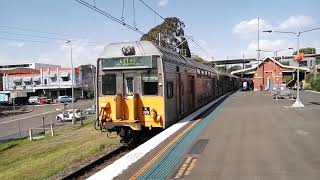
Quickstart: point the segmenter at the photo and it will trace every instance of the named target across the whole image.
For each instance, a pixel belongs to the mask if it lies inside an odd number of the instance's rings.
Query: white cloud
[[[167,5],[169,1],[170,0],[161,0],[159,1],[158,2],[158,6],[162,7]]]
[[[102,51],[104,47],[107,44],[101,44],[91,45],[84,41],[74,41],[72,45],[73,64],[77,66],[84,64],[95,64],[96,61],[99,55]],[[60,51],[61,49],[63,54],[64,52],[64,56],[61,57],[64,58],[60,61],[62,61],[61,63],[67,65],[65,66],[70,66],[70,48],[68,44],[64,44],[60,46]]]
[[[24,47],[25,43],[23,42],[13,41],[9,41],[11,42],[8,42],[7,46],[10,47],[16,48],[20,48]]]
[[[271,51],[288,48],[292,47],[294,48],[294,44],[294,43],[287,40],[281,39],[276,40],[262,39],[259,45],[261,50],[267,51]],[[245,57],[257,57],[257,54],[258,44],[256,40],[250,42],[245,50],[241,51],[241,57],[244,53]],[[260,57],[262,58],[268,56],[273,56],[273,53],[271,52],[260,52]],[[291,55],[294,49],[293,48],[293,50],[282,51],[282,52],[277,55]]]
[[[316,22],[314,18],[309,16],[299,15],[297,16],[291,16],[287,19],[280,23],[277,29],[281,30],[294,29],[300,29],[311,25],[315,23]]]
[[[241,22],[234,26],[232,30],[233,34],[244,35],[250,34],[254,32],[257,32],[258,28],[258,19],[256,18],[254,19],[241,21]],[[264,19],[260,19],[259,21],[260,29],[267,29],[271,27],[269,24],[268,25]]]

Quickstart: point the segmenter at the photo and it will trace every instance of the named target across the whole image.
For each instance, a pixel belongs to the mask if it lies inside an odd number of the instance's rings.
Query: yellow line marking
[[[187,176],[190,175],[191,172],[196,163],[197,159],[193,159],[192,162],[191,162],[189,167],[184,174],[185,175]]]
[[[181,178],[181,177],[191,161],[192,157],[189,156],[179,170],[175,177],[175,179]]]
[[[168,144],[155,156],[154,157],[152,160],[147,163],[138,171],[130,178],[130,180],[134,180],[135,179],[140,175],[148,168],[157,160],[159,159],[164,152],[166,152],[166,150],[170,147],[183,135],[196,124],[199,120],[194,121],[188,128],[187,128],[182,132],[175,137],[177,138],[175,138]]]

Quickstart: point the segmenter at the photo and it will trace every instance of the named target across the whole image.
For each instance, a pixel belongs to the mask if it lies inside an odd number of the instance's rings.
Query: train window
[[[142,76],[143,95],[158,95],[158,76],[155,74],[149,74],[147,73]]]
[[[132,96],[134,93],[133,77],[126,77],[126,95],[128,96]]]
[[[167,99],[169,99],[173,98],[173,83],[171,82],[167,82]]]
[[[116,75],[114,74],[107,74],[102,76],[102,94],[105,95],[115,95],[116,93]]]

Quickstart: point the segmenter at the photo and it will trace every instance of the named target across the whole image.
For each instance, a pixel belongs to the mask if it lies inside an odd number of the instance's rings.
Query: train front
[[[162,65],[160,55],[158,50],[151,42],[145,41],[118,43],[107,45],[97,62],[97,102],[98,124],[100,129],[109,133],[114,131],[122,138],[122,142],[127,143],[139,138],[145,133],[156,128],[164,128],[164,122],[163,78]]]

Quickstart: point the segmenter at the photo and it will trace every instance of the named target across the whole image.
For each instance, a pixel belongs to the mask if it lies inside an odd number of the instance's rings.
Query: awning
[[[36,82],[40,82],[40,77],[36,77],[38,78],[33,78],[33,81]]]
[[[69,77],[69,74],[71,73],[67,72],[61,72],[60,77]]]
[[[31,81],[31,77],[24,77],[23,80],[23,82],[30,82]]]

